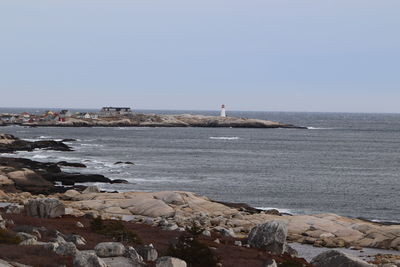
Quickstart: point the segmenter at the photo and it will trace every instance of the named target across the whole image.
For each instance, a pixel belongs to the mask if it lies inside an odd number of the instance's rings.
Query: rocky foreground
[[[263,263],[258,260],[249,265],[236,265],[227,259],[219,261],[219,266],[277,266],[286,261],[294,261],[297,265],[289,266],[307,266],[306,262],[297,258],[297,252],[289,246],[292,241],[330,247],[351,247],[361,250],[363,246],[381,248],[399,249],[400,226],[385,226],[330,214],[295,216],[282,215],[275,212],[264,212],[254,213],[226,206],[190,192],[178,192],[170,191],[150,193],[139,192],[109,193],[102,192],[96,187],[89,187],[81,192],[72,190],[47,196],[27,193],[10,193],[0,192],[0,202],[14,203],[6,206],[3,217],[14,219],[23,217],[25,222],[29,222],[26,216],[42,218],[75,218],[80,221],[85,221],[87,226],[88,218],[96,218],[128,221],[137,227],[144,225],[163,231],[174,233],[176,238],[181,233],[187,233],[193,225],[201,229],[201,236],[211,248],[222,242],[231,246],[239,247],[251,254],[247,249],[254,249],[263,255]],[[21,245],[41,246],[58,254],[70,256],[73,262],[80,261],[87,262],[83,264],[74,263],[73,266],[141,266],[154,262],[158,258],[149,258],[140,265],[114,265],[109,257],[124,257],[127,247],[117,244],[107,244],[102,246],[120,247],[119,254],[102,254],[97,252],[97,245],[82,251],[76,250],[75,246],[65,244],[69,242],[79,242],[80,238],[61,234],[62,240],[55,235],[51,241],[39,241],[35,237],[19,234],[25,241]],[[311,264],[315,266],[386,266],[400,266],[399,256],[386,256],[383,261],[365,262],[355,257],[339,252],[326,252],[316,257]],[[96,254],[100,259],[104,256],[106,264],[89,265],[91,261],[99,261],[99,259],[88,259],[85,253]],[[273,258],[272,265],[261,265]],[[187,266],[183,265],[155,265],[158,266]],[[66,232],[59,225],[58,232]],[[7,225],[7,221],[3,221],[3,229]],[[244,260],[251,263],[255,258]],[[141,250],[138,245],[132,249]],[[84,240],[87,237],[82,232]],[[163,254],[169,254],[164,249]],[[264,250],[267,254],[259,252]]]
[[[34,254],[38,263],[34,262],[32,266],[51,266],[43,255],[50,253],[56,262],[63,261],[65,266],[156,266],[161,267],[200,266],[311,266],[303,260],[297,258],[297,252],[290,247],[290,242],[298,242],[319,247],[346,247],[359,250],[365,247],[396,250],[400,252],[400,225],[384,225],[340,216],[333,214],[299,215],[294,216],[282,214],[275,210],[261,211],[239,204],[219,203],[191,192],[174,191],[156,192],[101,192],[98,187],[74,187],[75,179],[80,178],[79,173],[68,174],[61,171],[59,165],[74,165],[69,163],[42,163],[26,159],[0,158],[0,202],[5,203],[3,213],[0,219],[0,258],[7,260],[3,266],[20,266],[12,263],[19,260],[27,265],[32,263],[23,257],[23,253]],[[386,256],[369,263],[345,254],[329,250],[315,258],[311,264],[315,266],[383,266],[387,267],[400,266],[400,259],[395,256]],[[116,230],[112,228],[99,229],[93,226],[94,220],[115,221],[124,221],[124,227],[135,229],[146,242],[139,246],[137,239],[129,241],[137,234],[118,228],[118,233],[112,236],[106,235]],[[7,135],[2,137],[0,143],[5,151],[25,149],[33,144],[27,143],[23,146],[13,146],[20,139]],[[212,259],[213,264],[193,265],[193,257],[199,257],[197,252],[205,250]],[[157,244],[158,252],[170,258],[157,257],[149,243]],[[61,181],[65,186],[57,186],[55,181]],[[54,226],[52,230],[47,229],[50,224]],[[150,233],[158,232],[156,237]],[[157,237],[165,236],[161,241]],[[84,230],[79,230],[83,226]]]
[[[180,115],[139,114],[136,114],[131,116],[110,118],[86,119],[68,118],[68,120],[64,122],[58,121],[49,121],[41,122],[23,123],[20,125],[29,126],[48,126],[71,127],[91,127],[95,126],[108,127],[120,126],[118,127],[221,127],[244,128],[298,128],[305,129],[305,127],[298,127],[293,125],[265,120],[244,118],[195,115],[186,114]]]

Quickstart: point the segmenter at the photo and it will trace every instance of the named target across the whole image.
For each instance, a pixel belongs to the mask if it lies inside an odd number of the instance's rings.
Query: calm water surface
[[[232,112],[228,115],[274,120],[312,128],[308,130],[278,129],[190,128],[40,128],[2,127],[0,131],[13,134],[26,139],[49,139],[75,138],[79,141],[70,144],[76,150],[72,152],[38,151],[17,153],[17,156],[26,157],[41,161],[53,161],[66,160],[74,162],[82,162],[88,165],[88,169],[79,171],[100,173],[112,178],[126,179],[132,184],[116,185],[101,185],[104,189],[153,191],[160,190],[184,190],[196,192],[217,200],[236,202],[244,202],[257,207],[276,208],[294,213],[311,213],[330,212],[348,216],[382,220],[400,221],[400,114],[290,113],[267,112]],[[133,161],[135,165],[115,165],[115,161]],[[186,111],[189,113],[216,114],[211,112]],[[176,111],[151,111],[162,113],[183,113]]]

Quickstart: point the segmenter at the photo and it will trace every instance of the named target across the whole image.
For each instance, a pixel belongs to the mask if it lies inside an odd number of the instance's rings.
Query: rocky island
[[[188,114],[174,115],[127,113],[114,113],[102,115],[102,113],[80,113],[67,115],[49,111],[41,115],[34,115],[26,113],[18,114],[0,114],[0,125],[18,125],[34,127],[43,127],[47,126],[66,127],[121,127],[221,127],[244,128],[288,128],[305,129],[307,128],[283,123],[266,120],[246,118],[213,116],[195,115]]]
[[[296,243],[309,244],[315,247],[338,248],[349,248],[362,251],[365,247],[400,251],[400,225],[387,225],[331,214],[297,215],[282,214],[275,210],[261,211],[242,204],[220,203],[191,192],[175,191],[153,192],[103,192],[96,186],[75,186],[75,182],[93,181],[91,177],[82,176],[78,173],[65,173],[60,170],[60,164],[74,166],[74,163],[41,163],[27,159],[0,157],[0,202],[3,202],[0,221],[0,266],[22,266],[21,263],[32,266],[152,266],[164,267],[197,266],[349,266],[400,266],[400,257],[395,255],[380,255],[368,262],[336,250],[329,250],[317,256],[309,263],[300,257],[292,246]],[[11,135],[0,135],[0,152],[27,150],[38,145],[33,142],[23,141]],[[72,149],[61,142],[47,142],[40,149],[59,149],[66,151]],[[98,182],[114,182],[104,176],[96,177]],[[85,167],[78,164],[76,168]]]

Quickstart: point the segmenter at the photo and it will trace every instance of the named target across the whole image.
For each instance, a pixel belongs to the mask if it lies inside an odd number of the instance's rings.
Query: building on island
[[[99,115],[101,117],[112,117],[121,116],[132,115],[132,112],[130,107],[103,107],[100,112]]]
[[[222,117],[226,117],[225,105],[223,104],[222,103],[220,116]]]
[[[61,118],[62,117],[64,118],[71,117],[73,115],[71,111],[67,110],[61,110],[59,114]]]

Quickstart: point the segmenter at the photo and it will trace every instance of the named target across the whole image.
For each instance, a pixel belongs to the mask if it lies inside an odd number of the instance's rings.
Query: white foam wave
[[[330,130],[335,128],[323,127],[307,127],[307,129],[312,130]]]
[[[36,138],[24,138],[21,140],[32,142],[40,141],[42,139],[36,139],[38,138],[34,139]]]
[[[380,223],[389,223],[389,224],[391,223],[396,224],[400,224],[400,221],[398,220],[385,220],[375,219],[370,220],[373,222]]]
[[[237,137],[209,137],[209,139],[218,140],[237,140],[241,138]]]
[[[255,207],[256,209],[263,210],[270,210],[274,209],[279,211],[281,213],[296,214],[296,212],[292,211],[294,210],[280,208],[270,207]]]
[[[46,159],[50,157],[51,156],[41,155],[35,155],[31,158],[36,159]]]
[[[39,136],[39,139],[52,139],[52,137],[50,136]]]
[[[101,144],[86,144],[82,143],[84,144],[80,144],[81,146],[92,147],[103,147],[103,145]]]

